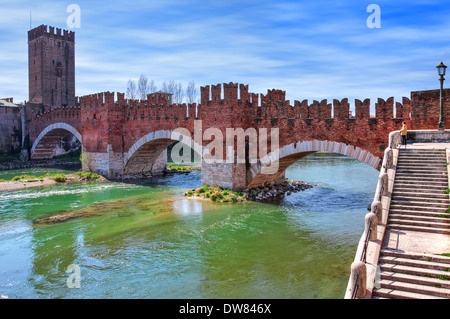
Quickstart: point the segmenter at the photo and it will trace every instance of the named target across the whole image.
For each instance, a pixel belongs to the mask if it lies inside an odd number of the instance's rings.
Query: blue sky
[[[154,81],[159,89],[163,81],[176,80],[186,84],[193,79],[198,87],[211,84],[234,82],[248,84],[251,92],[264,93],[273,88],[285,90],[289,100],[313,100],[349,98],[352,105],[354,99],[372,98],[372,109],[377,97],[386,99],[393,95],[397,102],[403,96],[409,97],[410,91],[439,88],[439,82],[435,67],[442,60],[450,66],[450,5],[445,1],[379,1],[375,0],[327,1],[193,1],[154,0],[148,1],[33,1],[0,1],[0,44],[0,97],[12,96],[18,101],[28,100],[27,32],[30,26],[30,11],[32,15],[32,28],[42,24],[68,29],[66,7],[73,3],[79,5],[81,12],[81,27],[74,30],[76,34],[76,95],[82,95],[105,91],[125,92],[127,81],[143,74]],[[366,21],[371,13],[365,11],[371,3],[379,5],[381,12],[381,28],[368,28]]]

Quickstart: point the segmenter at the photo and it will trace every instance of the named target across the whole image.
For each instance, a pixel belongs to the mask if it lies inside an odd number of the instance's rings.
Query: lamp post
[[[439,132],[444,130],[444,124],[443,105],[443,83],[445,79],[444,77],[445,75],[447,66],[443,64],[442,60],[441,63],[436,67],[438,70],[438,74],[440,77],[440,111],[438,128]]]

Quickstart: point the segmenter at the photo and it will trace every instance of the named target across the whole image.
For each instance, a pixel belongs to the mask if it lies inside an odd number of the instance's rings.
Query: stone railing
[[[351,272],[344,299],[351,299],[370,298],[375,282],[378,260],[385,233],[395,175],[396,165],[398,152],[397,148],[400,143],[400,131],[394,131],[389,134],[389,145],[385,150],[374,199],[371,205],[371,211],[365,216],[365,227],[364,232],[359,242],[354,261],[351,266]]]

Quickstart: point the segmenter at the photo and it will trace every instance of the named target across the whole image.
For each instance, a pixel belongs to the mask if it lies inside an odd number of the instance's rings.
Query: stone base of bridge
[[[125,157],[124,153],[117,153],[112,151],[109,146],[106,153],[83,152],[81,159],[83,171],[90,171],[101,175],[109,179],[130,179],[148,177],[163,174],[166,169],[167,163],[167,151],[163,151],[161,155],[150,165],[142,165],[142,167],[134,166],[132,172],[125,170]]]
[[[251,171],[253,167],[244,164],[232,163],[208,163],[203,160],[201,167],[202,185],[217,186],[228,189],[231,189],[235,191],[242,191],[248,188],[254,188],[281,183],[285,181],[285,174],[283,170],[274,174],[266,175],[264,179],[255,180],[255,173]]]
[[[125,154],[113,152],[111,147],[108,147],[106,153],[98,153],[83,151],[81,158],[82,166],[82,170],[94,172],[103,176],[109,179],[130,179],[143,178],[163,174],[167,165],[167,150],[164,150],[155,160],[139,161],[134,161],[131,166],[126,166]],[[227,189],[231,189],[235,191],[242,191],[248,188],[254,188],[267,186],[284,182],[285,178],[284,166],[275,173],[266,175],[258,173],[258,167],[242,163],[211,163],[204,160],[201,165],[201,179],[202,185],[217,186]]]

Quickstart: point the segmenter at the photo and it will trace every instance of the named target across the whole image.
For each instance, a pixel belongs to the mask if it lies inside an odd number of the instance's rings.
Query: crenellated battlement
[[[286,92],[278,89],[271,89],[267,90],[267,94],[249,92],[248,85],[239,84],[230,82],[216,85],[207,85],[200,88],[201,100],[201,108],[202,112],[206,112],[215,105],[227,106],[233,108],[233,113],[238,112],[242,108],[246,108],[246,115],[250,117],[292,118],[305,118],[322,120],[327,119],[343,120],[348,119],[367,120],[374,117],[385,121],[394,118],[410,118],[411,108],[411,102],[409,98],[403,97],[401,102],[395,102],[395,111],[394,108],[394,98],[390,97],[387,99],[378,98],[374,106],[375,114],[371,116],[371,103],[370,99],[360,100],[355,98],[354,105],[354,115],[350,110],[350,103],[348,98],[338,99],[333,99],[332,103],[328,103],[327,99],[319,101],[314,100],[310,105],[306,99],[301,102],[295,100],[293,106],[286,98]]]
[[[125,99],[125,93],[103,92],[82,96],[76,98],[77,105],[88,113],[109,112],[115,111],[115,117],[122,116],[126,121],[141,119],[151,120],[199,118],[213,118],[216,122],[218,115],[223,121],[225,117],[235,118],[234,123],[241,121],[252,124],[255,120],[272,118],[283,119],[299,119],[324,120],[332,119],[339,121],[350,119],[366,121],[375,118],[380,121],[389,121],[393,119],[402,119],[409,120],[411,116],[411,100],[404,96],[401,102],[395,101],[393,97],[386,99],[378,98],[374,106],[375,114],[371,114],[371,99],[354,100],[354,115],[351,110],[351,106],[348,98],[338,99],[333,99],[331,103],[326,99],[320,101],[314,100],[310,103],[306,98],[302,101],[295,100],[292,105],[290,101],[286,99],[286,92],[278,89],[269,89],[266,94],[248,92],[248,85],[233,83],[214,85],[208,85],[200,88],[201,104],[172,104],[168,93],[158,92],[147,95],[147,99]],[[218,114],[220,108],[224,113]]]
[[[170,94],[163,92],[157,92],[148,94],[146,100],[136,99],[126,99],[124,93],[116,92],[99,92],[101,93],[90,94],[85,96],[77,97],[77,102],[87,115],[92,114],[91,118],[98,113],[109,113],[113,112],[116,118],[120,117],[127,121],[134,120],[162,120],[175,119],[175,120],[191,118],[195,117],[197,105],[196,103],[190,104],[183,103],[181,104],[172,104]]]
[[[30,41],[42,36],[50,36],[61,39],[62,40],[74,42],[75,40],[75,34],[73,31],[63,30],[59,28],[52,27],[52,26],[48,27],[47,25],[41,25],[37,27],[28,31],[28,41]]]
[[[63,120],[67,118],[79,118],[80,111],[80,107],[78,106],[59,106],[61,107],[57,107],[50,109],[45,109],[47,110],[37,112],[34,117],[35,120],[38,120],[42,118],[55,118],[53,119],[59,118]]]

